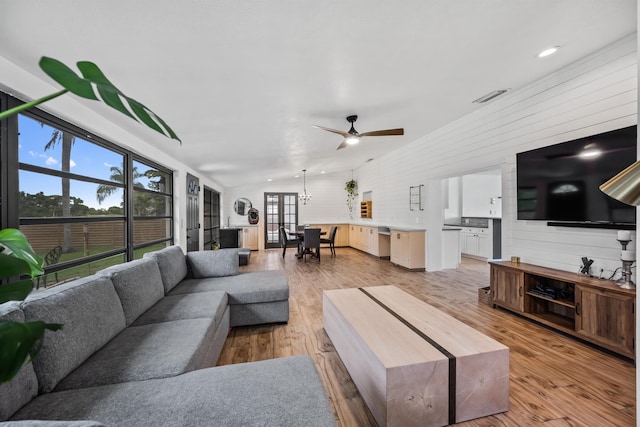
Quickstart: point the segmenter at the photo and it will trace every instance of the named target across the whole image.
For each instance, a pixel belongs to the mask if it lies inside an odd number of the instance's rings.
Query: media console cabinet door
[[[576,333],[591,341],[612,349],[634,359],[635,317],[635,300],[633,296],[577,285],[575,294],[576,300]]]
[[[524,311],[524,273],[521,271],[491,265],[490,277],[493,302],[498,305],[515,310],[520,312]]]

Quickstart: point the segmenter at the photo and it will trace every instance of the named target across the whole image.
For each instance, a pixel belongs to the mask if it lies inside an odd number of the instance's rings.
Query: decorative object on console
[[[304,205],[306,205],[308,200],[309,202],[312,196],[311,194],[307,194],[306,189],[306,169],[304,169],[303,172],[303,194],[299,194],[299,200],[303,202]]]
[[[582,257],[582,264],[580,268],[580,273],[584,274],[588,276],[591,276],[590,269],[591,271],[591,265],[592,265],[594,261],[586,257]]]
[[[628,250],[622,250],[621,254],[622,268],[622,277],[618,280],[616,282],[621,288],[626,289],[635,289],[635,283],[631,279],[632,274],[631,269],[632,265],[635,261],[636,257],[636,252]]]

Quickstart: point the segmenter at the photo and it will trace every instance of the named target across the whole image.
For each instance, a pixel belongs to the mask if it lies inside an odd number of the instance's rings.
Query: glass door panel
[[[265,210],[266,214],[265,235],[265,248],[280,248],[279,231],[279,227],[283,226],[288,230],[295,231],[297,224],[297,203],[298,197],[297,193],[265,193]]]

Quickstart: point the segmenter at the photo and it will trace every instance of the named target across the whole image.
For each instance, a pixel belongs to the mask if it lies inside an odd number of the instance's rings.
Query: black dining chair
[[[285,256],[287,247],[298,247],[300,244],[300,239],[290,239],[288,236],[287,230],[282,225],[279,229],[280,239],[281,246],[283,249],[282,257],[284,258]]]
[[[336,256],[335,247],[335,239],[337,231],[337,226],[332,226],[328,238],[321,238],[320,241],[321,244],[329,244],[329,247],[331,251],[332,256]]]
[[[301,243],[302,247],[302,252],[305,262],[307,254],[313,254],[312,250],[315,250],[315,255],[320,263],[320,241],[321,229],[317,228],[306,228],[304,231],[304,237]]]

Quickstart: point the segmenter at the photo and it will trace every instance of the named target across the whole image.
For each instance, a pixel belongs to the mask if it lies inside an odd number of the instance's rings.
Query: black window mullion
[[[0,124],[2,131],[0,137],[2,142],[1,165],[2,169],[1,182],[1,193],[2,208],[1,212],[2,220],[2,228],[19,228],[18,199],[18,119],[17,115],[13,115],[3,120]],[[3,99],[0,103],[3,107],[2,110],[12,108],[19,105],[14,99],[3,94]]]
[[[124,188],[126,184],[115,182],[117,181],[104,180],[76,174],[68,172],[51,169],[24,163],[19,163],[19,169],[31,172],[71,179],[73,180],[111,186],[120,188]]]

